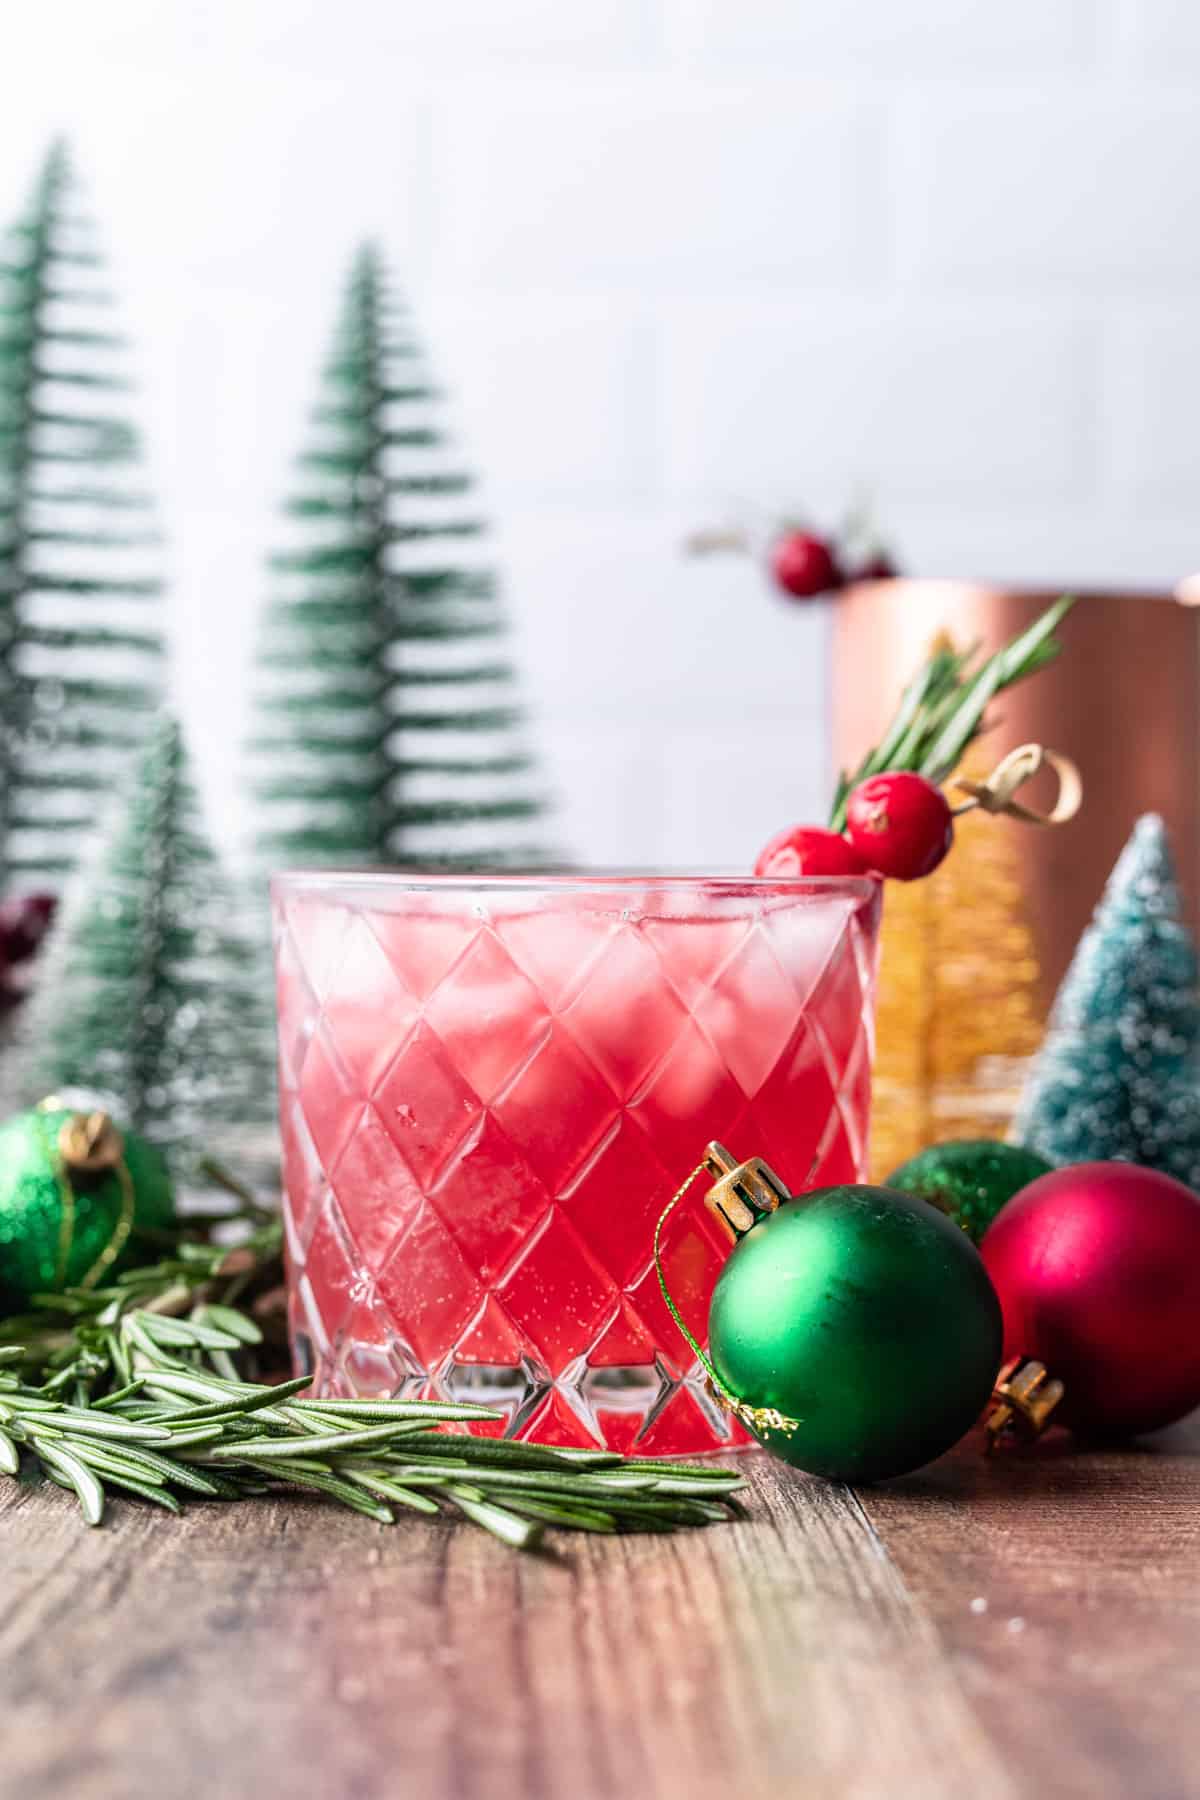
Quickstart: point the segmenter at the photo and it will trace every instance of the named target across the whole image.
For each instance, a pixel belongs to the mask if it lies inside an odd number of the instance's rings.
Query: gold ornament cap
[[[705,1197],[705,1206],[726,1232],[732,1242],[736,1242],[764,1217],[794,1197],[775,1173],[761,1158],[753,1158],[741,1163],[722,1145],[714,1140],[708,1145],[704,1158],[704,1168],[718,1179]]]
[[[58,1151],[68,1172],[80,1174],[100,1174],[116,1168],[122,1163],[124,1148],[123,1138],[110,1116],[101,1110],[88,1113],[75,1113],[63,1123],[58,1136]]]
[[[1015,1357],[1001,1368],[992,1396],[994,1405],[985,1422],[986,1448],[989,1452],[1003,1439],[1015,1435],[1030,1439],[1038,1437],[1046,1428],[1065,1391],[1063,1382],[1050,1376],[1045,1366],[1039,1361]]]

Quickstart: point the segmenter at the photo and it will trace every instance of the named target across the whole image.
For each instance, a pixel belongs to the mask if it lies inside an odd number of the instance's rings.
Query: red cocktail
[[[792,1188],[864,1178],[878,891],[872,881],[288,874],[276,880],[281,1099],[293,1336],[298,1367],[315,1369],[318,1392],[469,1398],[504,1408],[510,1434],[653,1453],[696,1452],[730,1442],[730,1423],[710,1398],[660,1295],[651,1253],[655,1219],[713,1137],[741,1156],[762,1155]],[[689,1327],[702,1339],[712,1286],[728,1248],[703,1208],[700,1182],[664,1232],[667,1279]]]

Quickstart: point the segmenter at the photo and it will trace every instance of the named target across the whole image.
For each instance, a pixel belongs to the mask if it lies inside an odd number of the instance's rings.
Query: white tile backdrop
[[[50,133],[74,139],[145,378],[141,402],[169,538],[176,679],[220,829],[232,840],[246,822],[237,761],[263,558],[351,248],[366,233],[381,238],[419,313],[472,463],[484,473],[516,630],[568,843],[594,862],[740,863],[786,817],[821,811],[826,780],[825,618],[776,603],[751,565],[683,560],[683,532],[749,505],[836,511],[867,483],[912,570],[1046,580],[1170,582],[1200,562],[1200,7],[1190,0],[470,0],[45,0],[6,9],[0,129],[0,216],[14,211]]]

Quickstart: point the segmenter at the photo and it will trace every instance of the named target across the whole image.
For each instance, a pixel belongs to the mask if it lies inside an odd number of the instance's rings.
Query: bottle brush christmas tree
[[[477,558],[480,522],[460,505],[471,484],[452,462],[436,418],[435,395],[405,317],[390,303],[379,256],[367,247],[354,264],[314,418],[315,437],[300,460],[301,482],[286,505],[298,540],[273,562],[279,588],[267,607],[261,651],[257,727],[251,746],[261,818],[257,847],[265,864],[328,862],[444,867],[534,863],[545,858],[529,831],[542,808],[531,779],[531,760],[515,736],[520,720],[493,577]]]
[[[122,367],[123,340],[111,329],[111,300],[101,286],[103,264],[84,218],[65,149],[56,145],[46,158],[26,212],[0,245],[0,722],[0,887],[55,888],[77,859],[100,795],[107,794],[142,736],[158,696],[161,658],[155,532],[141,473],[137,434],[122,409],[129,383]]]
[[[203,828],[179,727],[163,717],[147,741],[113,832],[101,840],[94,865],[81,870],[51,941],[43,980],[23,1020],[23,1041],[8,1058],[24,1088],[10,1099],[27,1105],[52,1092],[83,1093],[167,1153],[186,1171],[190,1159],[207,1152],[227,1154],[226,1128],[263,1122],[273,1104],[270,1018],[256,1000],[261,983],[254,953],[232,928],[233,899]]]
[[[1123,1159],[1169,1174],[1194,1187],[1200,1185],[1200,999],[1197,992],[1197,955],[1191,936],[1181,919],[1179,894],[1165,826],[1158,815],[1145,815],[1135,826],[1055,1001],[1046,1042],[1030,1076],[1012,1135],[1055,1163]]]

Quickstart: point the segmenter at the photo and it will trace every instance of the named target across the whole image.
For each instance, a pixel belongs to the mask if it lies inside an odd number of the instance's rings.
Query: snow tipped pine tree
[[[463,501],[472,484],[454,463],[437,418],[437,399],[405,315],[390,301],[378,253],[365,247],[354,264],[313,421],[315,437],[299,460],[300,482],[286,505],[296,541],[272,562],[279,587],[267,606],[260,653],[256,728],[251,745],[259,819],[258,860],[268,866],[317,863],[475,868],[545,862],[532,828],[543,808],[520,732],[513,666],[501,647],[506,629],[493,577],[478,555],[483,526]]]
[[[157,703],[162,676],[155,521],[142,479],[138,435],[125,414],[124,340],[112,330],[112,301],[101,285],[103,269],[64,148],[57,144],[47,155],[26,211],[0,244],[0,887],[56,888],[77,860],[100,797],[112,790]]]
[[[1056,1163],[1125,1159],[1170,1175],[1200,1188],[1200,1001],[1195,944],[1180,916],[1180,898],[1165,826],[1158,815],[1145,815],[1136,824],[1057,996],[1043,1047],[1032,1068],[1011,1136]]]
[[[6,1096],[13,1105],[31,1105],[50,1092],[84,1093],[172,1156],[179,1168],[205,1152],[226,1155],[228,1127],[264,1125],[273,1115],[273,1041],[268,1008],[257,1000],[262,987],[260,959],[232,925],[235,901],[204,830],[179,726],[161,716],[144,746],[110,833],[100,838],[93,858],[77,875],[47,949],[43,978],[22,1020],[21,1039],[7,1058],[9,1086],[16,1070],[25,1091]]]

